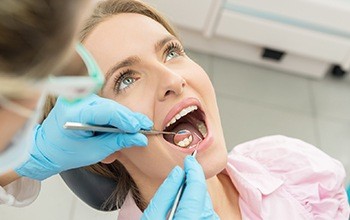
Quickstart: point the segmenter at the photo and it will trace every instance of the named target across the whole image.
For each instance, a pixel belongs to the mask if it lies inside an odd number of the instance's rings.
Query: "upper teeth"
[[[166,126],[167,127],[168,127],[172,124],[173,124],[182,117],[193,111],[198,109],[198,107],[193,105],[181,110],[179,113],[174,116]]]

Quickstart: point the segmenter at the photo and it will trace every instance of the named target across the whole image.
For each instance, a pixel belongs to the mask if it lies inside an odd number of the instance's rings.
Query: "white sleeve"
[[[0,205],[5,204],[11,206],[21,207],[26,206],[32,203],[38,196],[40,191],[41,185],[39,181],[31,179],[25,177],[21,177],[21,178],[11,183],[4,187],[0,187]]]

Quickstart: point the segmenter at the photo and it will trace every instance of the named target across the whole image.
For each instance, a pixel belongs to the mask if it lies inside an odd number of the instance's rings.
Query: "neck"
[[[240,211],[238,201],[239,196],[238,192],[230,179],[227,175],[221,173],[207,180],[208,191],[211,197],[213,207],[215,211],[221,219],[240,219]]]
[[[145,211],[143,210],[146,209],[151,200],[160,186],[161,186],[162,182],[161,180],[156,182],[153,181],[155,180],[145,181],[139,181],[135,180],[136,183],[140,191],[141,197],[144,203],[147,204],[145,207],[139,207],[141,211]],[[148,184],[152,182],[154,184]],[[143,183],[149,183],[147,184],[141,184]]]

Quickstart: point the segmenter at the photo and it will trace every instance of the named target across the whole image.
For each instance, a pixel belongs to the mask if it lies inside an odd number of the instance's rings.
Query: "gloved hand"
[[[174,220],[190,219],[192,220],[219,219],[212,206],[212,203],[207,188],[203,170],[194,157],[190,156],[186,156],[184,166],[185,172],[178,166],[174,168],[160,187],[144,212],[141,220],[162,219],[166,219],[167,216],[173,204],[184,175],[186,176],[186,185],[174,216]]]
[[[123,148],[134,146],[146,146],[148,141],[145,135],[136,132],[141,129],[149,129],[153,126],[153,122],[148,119],[145,115],[133,112],[112,100],[106,99],[93,94],[77,103],[73,104],[69,103],[61,98],[58,98],[56,104],[42,124],[37,126],[34,133],[33,148],[28,161],[23,164],[15,170],[20,176],[25,176],[33,179],[42,180],[60,172],[70,169],[90,165],[96,163],[104,159],[111,154]],[[107,125],[117,127],[123,130],[135,134],[95,133],[90,131],[70,130],[63,129],[63,125],[68,121],[99,125]]]

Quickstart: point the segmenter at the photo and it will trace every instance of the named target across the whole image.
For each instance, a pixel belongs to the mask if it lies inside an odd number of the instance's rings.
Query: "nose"
[[[186,85],[187,84],[185,79],[179,74],[175,72],[168,69],[162,71],[163,73],[160,78],[159,83],[158,98],[161,102],[162,101],[166,100],[168,97],[181,95]]]

